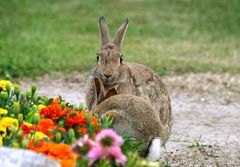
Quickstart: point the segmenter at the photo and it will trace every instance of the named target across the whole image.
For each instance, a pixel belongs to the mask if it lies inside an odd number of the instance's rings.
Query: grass
[[[152,68],[160,74],[191,72],[205,72],[209,71],[218,73],[223,72],[240,73],[240,0],[181,0],[134,0],[130,1],[124,0],[117,1],[103,0],[99,1],[95,0],[82,1],[76,0],[43,0],[39,1],[29,0],[0,0],[0,77],[3,77],[7,72],[16,77],[32,77],[47,73],[76,71],[89,71],[95,62],[95,55],[99,48],[99,38],[97,22],[99,16],[104,15],[109,26],[112,37],[126,17],[130,17],[130,24],[124,41],[123,52],[125,60],[138,62],[146,65]]]

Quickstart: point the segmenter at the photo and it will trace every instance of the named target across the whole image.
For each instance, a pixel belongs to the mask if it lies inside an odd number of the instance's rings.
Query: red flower
[[[68,118],[66,120],[66,125],[70,128],[71,128],[75,125],[81,126],[85,125],[87,121],[85,117],[81,117],[76,116]]]
[[[49,135],[51,136],[48,135],[48,131],[51,130],[52,130],[56,129],[57,125],[54,121],[53,123],[53,120],[49,119],[41,119],[41,121],[40,119],[37,127],[37,131],[40,131],[44,133],[44,134],[49,136],[51,138],[53,138],[53,136]]]
[[[24,136],[29,134],[31,131],[31,130],[35,130],[35,126],[34,125],[26,124],[27,123],[22,123],[20,129],[23,130],[24,134]]]
[[[84,135],[87,134],[88,130],[85,128],[80,128],[79,127],[78,132]]]
[[[43,115],[45,119],[46,118],[50,118],[56,120],[54,119],[59,119],[61,117],[65,116],[68,109],[69,109],[68,107],[64,107],[63,110],[59,103],[60,102],[59,99],[55,99],[52,104],[44,108],[40,111],[40,115]]]

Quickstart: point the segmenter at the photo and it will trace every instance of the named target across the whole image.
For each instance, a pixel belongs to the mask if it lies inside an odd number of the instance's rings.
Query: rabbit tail
[[[157,161],[160,157],[161,140],[159,137],[158,137],[154,139],[153,139],[149,148],[149,151],[146,159],[151,162]]]

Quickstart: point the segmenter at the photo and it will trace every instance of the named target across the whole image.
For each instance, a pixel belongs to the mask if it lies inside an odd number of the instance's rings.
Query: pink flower
[[[110,156],[115,157],[117,162],[123,165],[126,163],[127,159],[125,155],[121,152],[121,148],[119,147],[111,147],[106,151],[108,152]]]
[[[82,154],[86,155],[89,151],[90,150],[95,146],[96,146],[96,143],[90,139],[89,139],[88,135],[83,136],[85,137],[79,139],[72,147],[73,148],[71,148],[74,153],[79,156],[81,155],[79,154]]]
[[[126,163],[127,159],[125,155],[121,152],[121,148],[120,148],[123,143],[123,139],[114,132],[113,130],[109,129],[104,129],[106,130],[102,130],[96,137],[96,139],[97,145],[90,150],[88,154],[89,161],[90,165],[99,159],[106,156],[115,158],[117,162],[123,165]]]
[[[121,136],[120,138],[120,136],[116,134],[116,132],[111,129],[105,129],[103,130],[99,133],[98,134],[96,137],[96,142],[97,142],[103,145],[104,146],[108,147],[111,146],[116,146],[120,147],[123,143],[123,140]]]

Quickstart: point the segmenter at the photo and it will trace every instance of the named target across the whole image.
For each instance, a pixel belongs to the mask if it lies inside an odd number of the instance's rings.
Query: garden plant
[[[50,158],[59,162],[63,166],[137,166],[153,166],[158,164],[150,164],[136,154],[141,147],[141,141],[137,141],[129,136],[120,136],[114,131],[110,127],[113,120],[111,114],[105,119],[100,118],[99,116],[84,109],[82,102],[78,107],[76,107],[65,101],[59,96],[58,98],[49,98],[42,96],[38,96],[36,92],[37,88],[36,84],[32,84],[31,90],[21,91],[20,86],[11,82],[8,75],[5,80],[0,80],[0,146],[31,150],[45,155]]]

